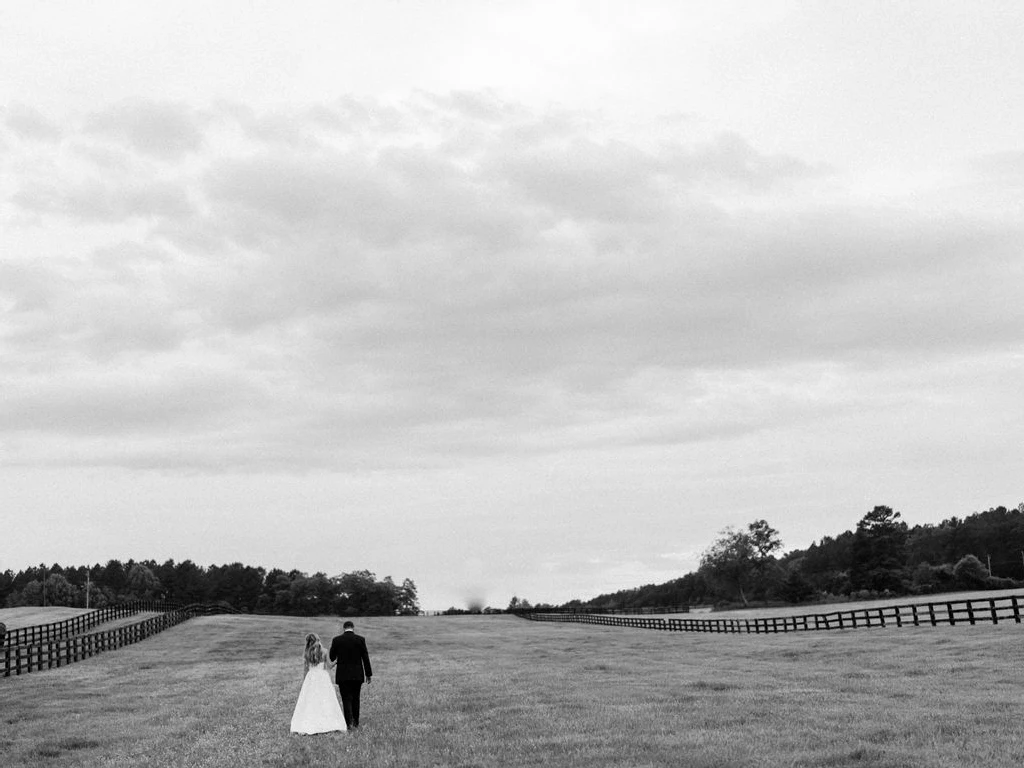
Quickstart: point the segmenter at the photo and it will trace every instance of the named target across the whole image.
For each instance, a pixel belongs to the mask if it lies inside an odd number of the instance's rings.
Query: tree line
[[[925,595],[952,591],[1024,587],[1024,501],[1015,508],[999,506],[961,518],[951,517],[938,524],[907,526],[900,513],[887,506],[876,506],[864,515],[854,529],[835,536],[826,536],[804,549],[781,554],[782,544],[779,533],[766,520],[757,520],[742,528],[725,528],[703,553],[699,568],[674,580],[603,594],[586,601],[574,600],[559,606],[542,606],[564,610],[627,610],[682,605],[736,605],[823,602],[846,599]]]
[[[371,571],[363,570],[331,576],[319,571],[311,575],[297,570],[267,569],[236,563],[203,567],[191,561],[157,563],[152,560],[110,560],[104,565],[65,567],[41,564],[15,573],[9,569],[0,573],[0,605],[11,607],[30,605],[51,605],[99,608],[125,601],[140,600],[160,600],[178,603],[225,602],[244,612],[307,616],[320,615],[412,615],[420,613],[415,583],[408,578],[398,585],[389,575],[379,580]]]

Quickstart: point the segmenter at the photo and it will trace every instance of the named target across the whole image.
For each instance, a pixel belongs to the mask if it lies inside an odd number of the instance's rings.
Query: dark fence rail
[[[1024,605],[1024,594],[999,597],[854,609],[829,613],[746,619],[684,618],[654,618],[565,613],[519,613],[521,617],[535,621],[582,623],[684,632],[735,633],[753,634],[897,626],[928,626],[987,623],[997,624],[1001,621],[1011,621],[1020,624]]]
[[[83,633],[103,623],[144,612],[163,612],[181,609],[182,604],[147,601],[136,601],[102,608],[61,621],[7,630],[4,642],[9,646],[42,643]]]
[[[630,616],[643,615],[670,614],[689,613],[691,609],[689,605],[677,605],[675,606],[645,606],[632,609],[606,608],[572,608],[559,611],[559,613],[594,615],[626,615]],[[548,614],[552,613],[552,608],[534,607],[523,610],[513,610],[512,612],[518,614],[529,614],[533,613]]]
[[[8,644],[0,649],[0,669],[3,677],[63,666],[95,655],[104,651],[116,649],[142,640],[196,616],[240,612],[230,606],[219,604],[168,605],[161,603],[133,603],[102,609],[62,622],[23,628],[8,633]],[[54,627],[98,614],[103,616],[102,621],[108,621],[143,612],[163,610],[160,615],[131,624],[103,631],[86,634],[64,631],[60,635]],[[36,639],[17,644],[10,644],[11,633],[27,630],[27,637]]]

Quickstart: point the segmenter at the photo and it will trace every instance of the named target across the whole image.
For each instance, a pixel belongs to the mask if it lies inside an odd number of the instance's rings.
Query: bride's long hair
[[[314,633],[308,633],[305,640],[304,660],[309,665],[319,665],[323,660],[323,648],[320,642],[320,638]]]

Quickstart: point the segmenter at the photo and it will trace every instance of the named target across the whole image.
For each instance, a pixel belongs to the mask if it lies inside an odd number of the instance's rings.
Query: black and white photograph
[[[1010,0],[234,0],[162,2],[0,0],[0,763],[9,768],[361,765],[365,768],[586,766],[996,768],[1024,763],[1024,207],[1024,4]]]

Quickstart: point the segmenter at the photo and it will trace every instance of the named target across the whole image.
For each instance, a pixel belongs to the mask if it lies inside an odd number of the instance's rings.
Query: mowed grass
[[[36,607],[0,609],[0,620],[5,623],[8,631],[18,628],[37,625],[45,625],[63,621],[82,614],[92,613],[90,610],[59,607]],[[85,634],[113,629],[137,623],[146,619],[161,615],[158,611],[141,611],[131,615],[109,620],[75,634]]]
[[[0,622],[4,623],[8,630],[24,627],[57,622],[90,612],[89,610],[82,608],[27,606],[11,608],[0,608]]]
[[[0,680],[0,762],[6,766],[351,766],[770,766],[1018,766],[1024,759],[1024,626],[1015,624],[864,630],[759,636],[667,633],[639,629],[531,622],[507,616],[362,619],[356,628],[367,637],[376,675],[363,694],[362,728],[356,733],[309,736],[290,735],[289,721],[302,676],[301,648],[306,631],[317,631],[326,643],[339,627],[335,620],[242,616],[199,617],[138,644],[60,669]]]

